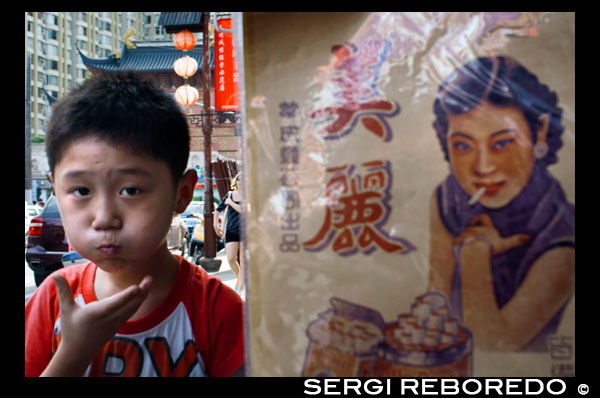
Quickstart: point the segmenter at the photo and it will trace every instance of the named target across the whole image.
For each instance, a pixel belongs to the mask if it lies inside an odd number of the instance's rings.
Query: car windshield
[[[203,214],[204,210],[203,202],[191,202],[186,209],[181,215],[183,217],[191,217],[193,213],[199,214]]]

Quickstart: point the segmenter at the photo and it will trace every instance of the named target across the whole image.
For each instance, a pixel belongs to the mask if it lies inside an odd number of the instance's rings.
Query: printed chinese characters
[[[298,135],[298,128],[295,124],[295,119],[297,115],[298,105],[296,102],[283,102],[279,104],[282,121],[282,125],[280,128],[280,165],[282,192],[285,200],[284,213],[279,225],[282,233],[279,248],[281,252],[296,252],[300,250],[300,245],[298,235],[298,231],[300,227],[300,217],[299,213],[300,205],[300,197],[298,193],[298,184],[297,171],[299,160]]]
[[[235,111],[239,109],[239,100],[237,91],[238,73],[236,66],[233,36],[231,33],[215,32],[215,63],[214,67],[215,109],[218,111]],[[222,19],[218,21],[221,28],[226,29],[231,29],[231,19]]]
[[[405,239],[390,236],[383,228],[389,216],[390,210],[389,202],[390,198],[389,192],[392,180],[390,162],[378,160],[355,165],[346,165],[338,167],[328,168],[327,172],[332,174],[328,181],[325,194],[329,203],[326,209],[325,218],[320,229],[314,237],[302,244],[308,251],[319,251],[330,245],[335,253],[346,256],[354,254],[360,251],[365,254],[369,254],[379,248],[389,253],[396,252],[405,254],[414,249],[413,245]]]
[[[401,111],[397,103],[383,99],[377,86],[381,78],[382,68],[390,51],[390,43],[387,39],[382,41],[369,41],[360,47],[352,43],[333,46],[332,51],[334,59],[331,65],[325,68],[325,72],[330,74],[330,80],[333,87],[333,95],[336,100],[337,105],[313,111],[308,114],[314,124],[325,125],[321,130],[325,139],[337,139],[345,136],[355,129],[356,125],[360,121],[363,127],[385,142],[392,140],[392,130],[386,119],[395,116]]]
[[[551,372],[553,377],[571,377],[575,376],[574,361],[574,356],[573,337],[569,336],[555,335],[549,335],[547,341],[548,346],[552,362]]]

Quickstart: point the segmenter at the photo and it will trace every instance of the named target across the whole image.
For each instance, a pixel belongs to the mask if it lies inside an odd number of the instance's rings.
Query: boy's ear
[[[194,190],[198,177],[195,170],[190,169],[180,178],[177,189],[176,196],[176,205],[175,209],[176,213],[182,213],[187,207],[192,200],[194,194]]]

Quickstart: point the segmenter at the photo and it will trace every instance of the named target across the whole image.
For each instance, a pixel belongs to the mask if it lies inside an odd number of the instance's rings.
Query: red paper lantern
[[[197,101],[199,97],[199,93],[197,89],[187,84],[178,87],[175,92],[175,99],[179,104],[183,106],[188,107],[192,105]]]
[[[198,64],[196,60],[191,57],[187,55],[181,58],[180,58],[174,62],[174,69],[176,74],[184,78],[188,78],[194,75],[198,68]]]
[[[182,30],[174,35],[173,40],[174,46],[178,49],[184,51],[190,50],[194,47],[196,43],[196,39],[194,35],[191,31],[187,30]]]

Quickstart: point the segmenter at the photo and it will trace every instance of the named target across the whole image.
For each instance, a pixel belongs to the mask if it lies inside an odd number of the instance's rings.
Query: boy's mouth
[[[118,252],[119,246],[113,245],[102,245],[96,248],[101,253],[108,256],[116,254]]]

